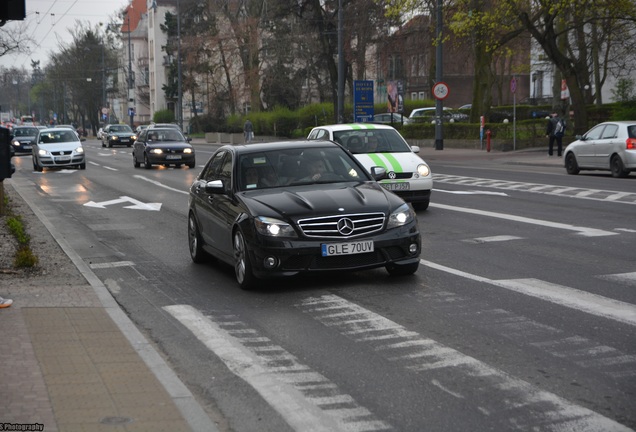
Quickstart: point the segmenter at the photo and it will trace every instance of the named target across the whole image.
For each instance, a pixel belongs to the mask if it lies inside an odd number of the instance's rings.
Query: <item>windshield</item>
[[[167,129],[163,130],[149,130],[148,135],[148,140],[158,142],[182,142],[186,141],[184,137],[178,130],[174,129]]]
[[[79,138],[75,132],[71,130],[66,130],[60,129],[60,130],[45,132],[41,133],[39,137],[38,144],[66,143],[67,142],[79,142]]]
[[[342,145],[354,154],[367,153],[387,153],[410,152],[412,151],[408,144],[396,130],[392,129],[369,129],[367,130],[352,130],[334,131],[334,140]]]
[[[15,129],[14,130],[14,136],[33,136],[37,135],[39,129],[35,128],[17,128]]]
[[[132,129],[127,125],[118,125],[116,126],[111,126],[109,129],[110,132],[132,132]]]
[[[367,173],[355,163],[350,156],[339,148],[313,148],[309,149],[289,149],[255,153],[241,156],[238,165],[239,188],[244,191],[248,190],[317,183],[354,182],[366,181],[370,179]]]

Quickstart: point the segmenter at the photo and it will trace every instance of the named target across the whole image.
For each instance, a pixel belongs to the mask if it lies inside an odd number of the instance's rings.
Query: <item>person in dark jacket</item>
[[[557,145],[557,156],[562,156],[562,138],[564,135],[566,126],[565,125],[565,121],[559,116],[557,112],[553,112],[550,117],[546,126],[546,136],[549,140],[548,153],[549,156],[553,156],[553,149],[555,141]]]

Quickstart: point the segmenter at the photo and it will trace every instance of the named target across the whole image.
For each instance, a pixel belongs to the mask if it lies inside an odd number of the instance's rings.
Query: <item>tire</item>
[[[195,168],[196,164],[197,163],[193,162],[188,164],[187,164],[190,169],[191,169]]]
[[[103,147],[105,147],[105,145],[103,141],[101,143],[102,148]]]
[[[565,164],[566,172],[571,175],[575,175],[579,174],[580,170],[574,154],[570,152],[566,156],[565,160]]]
[[[144,154],[144,165],[145,169],[150,169],[152,166],[147,155],[148,154]]]
[[[252,272],[252,268],[244,237],[241,231],[238,228],[233,235],[233,250],[235,262],[234,267],[235,271],[235,275],[237,282],[242,289],[247,290],[254,288],[256,281],[256,279]]]
[[[414,263],[405,265],[386,265],[386,269],[390,276],[408,276],[414,274],[417,270],[419,266],[419,261]]]
[[[109,140],[108,144],[108,148],[112,148],[112,144]]]
[[[417,210],[422,211],[426,210],[429,206],[430,202],[430,200],[425,200],[427,201],[416,202],[412,203],[414,209]]]
[[[202,245],[203,244],[198,227],[196,220],[193,213],[190,213],[188,220],[188,242],[190,254],[191,258],[193,262],[199,264],[205,262],[209,255],[203,250]]]
[[[43,171],[43,167],[38,164],[35,158],[33,158],[33,166],[34,170],[38,172],[42,172]]]
[[[618,155],[614,155],[611,159],[610,164],[610,169],[613,177],[622,178],[629,176],[630,171],[625,169],[622,159]]]
[[[82,163],[77,167],[81,170],[85,170],[86,168],[86,163]]]
[[[140,163],[137,159],[135,154],[133,150],[133,164],[135,168],[139,168],[140,167]]]

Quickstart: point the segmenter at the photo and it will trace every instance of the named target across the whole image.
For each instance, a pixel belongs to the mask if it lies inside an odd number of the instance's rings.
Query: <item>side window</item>
[[[148,130],[144,130],[139,134],[138,141],[146,141],[147,131]]]
[[[214,155],[202,172],[200,178],[206,182],[220,178],[219,177],[219,171],[223,160],[227,153],[227,151],[221,151]]]
[[[611,124],[606,126],[601,137],[603,139],[609,139],[614,138],[617,136],[618,126],[616,125]]]
[[[228,151],[221,164],[219,175],[219,179],[223,181],[225,192],[231,192],[233,178],[232,177],[232,165],[233,167],[232,158],[232,154]]]
[[[601,136],[604,128],[605,128],[605,125],[601,125],[596,127],[589,131],[586,135],[586,139],[591,140],[589,139],[593,140],[600,139]]]

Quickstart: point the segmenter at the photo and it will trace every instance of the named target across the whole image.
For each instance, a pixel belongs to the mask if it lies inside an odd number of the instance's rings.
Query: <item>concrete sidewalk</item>
[[[35,214],[28,226],[31,241],[44,242],[50,235],[63,251],[54,254],[55,266],[75,266],[80,274],[65,279],[43,276],[23,279],[0,275],[0,295],[14,300],[13,306],[0,310],[0,333],[3,339],[0,354],[0,430],[89,431],[218,431],[216,426],[190,392],[120,308],[107,289],[69,245],[32,201],[28,185],[20,184],[17,178],[3,183],[12,201],[24,200]]]

